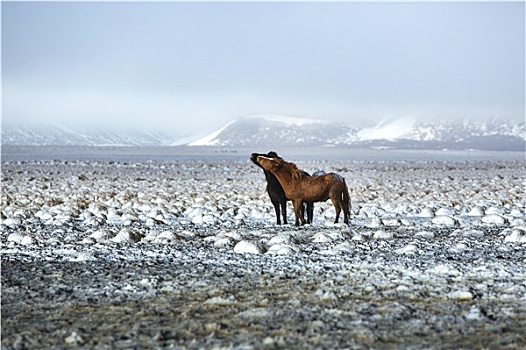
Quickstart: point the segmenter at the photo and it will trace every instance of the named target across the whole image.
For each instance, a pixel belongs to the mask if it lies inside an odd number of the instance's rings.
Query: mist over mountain
[[[2,145],[52,146],[156,146],[169,145],[178,137],[163,131],[147,131],[134,129],[124,130],[114,128],[92,127],[69,127],[57,125],[20,125],[8,123],[2,125]]]
[[[264,115],[237,119],[229,123],[222,128],[201,139],[191,142],[188,146],[213,146],[236,147],[254,146],[263,147],[339,147],[362,148],[423,149],[453,149],[460,150],[469,149],[507,151],[525,151],[526,130],[524,122],[482,121],[478,122],[462,121],[432,121],[420,122],[406,118],[383,121],[373,126],[367,127],[332,121]]]
[[[264,115],[237,119],[229,123],[217,131],[201,139],[189,143],[189,146],[214,146],[237,147],[263,146],[268,147],[278,145],[283,147],[290,146],[298,146],[313,147],[322,146],[337,140],[343,140],[350,134],[360,130],[351,126],[332,121],[301,118],[296,118],[273,115]]]
[[[170,145],[209,146],[233,148],[259,147],[263,148],[288,147],[322,147],[412,149],[435,150],[447,149],[456,150],[525,151],[526,130],[524,122],[496,120],[474,121],[419,121],[409,118],[387,119],[373,125],[359,125],[336,121],[290,117],[278,115],[258,115],[236,119],[204,137],[184,137],[168,130],[154,132],[138,130],[90,129],[69,128],[58,126],[20,126],[4,123],[2,130],[2,145],[113,146],[165,146]]]

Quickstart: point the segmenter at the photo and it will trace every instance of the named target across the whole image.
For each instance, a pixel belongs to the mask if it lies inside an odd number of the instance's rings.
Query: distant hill
[[[237,147],[256,146],[269,147],[277,145],[284,147],[289,146],[316,146],[325,145],[336,140],[344,139],[350,133],[357,131],[351,127],[340,123],[322,120],[299,118],[285,117],[273,115],[248,117],[237,119],[229,123],[220,129],[201,139],[189,143],[190,146],[214,146]]]
[[[80,129],[67,128],[59,126],[20,126],[4,124],[2,128],[2,145],[51,145],[62,146],[66,145],[91,146],[162,146],[166,145],[211,146],[238,148],[256,147],[272,149],[279,147],[319,147],[413,149],[440,150],[444,149],[459,150],[525,151],[526,139],[525,123],[514,121],[428,121],[422,122],[406,118],[383,121],[374,125],[364,126],[335,121],[291,117],[276,115],[258,115],[235,119],[203,138],[182,137],[167,130],[159,132],[149,132],[138,130]]]
[[[74,128],[55,125],[50,125],[20,126],[12,124],[4,124],[2,127],[2,145],[14,145],[45,146],[49,145],[58,146],[152,146],[167,145],[171,144],[176,137],[166,132],[149,132],[138,130],[122,130],[95,128]]]
[[[385,121],[370,127],[361,127],[333,121],[286,117],[275,115],[263,115],[237,119],[205,137],[189,143],[188,146],[209,146],[242,147],[250,146],[265,147],[340,147],[363,148],[424,149],[469,149],[505,151],[524,151],[526,135],[525,123],[496,121],[492,122],[455,122],[451,121],[429,122],[421,122],[405,119]]]

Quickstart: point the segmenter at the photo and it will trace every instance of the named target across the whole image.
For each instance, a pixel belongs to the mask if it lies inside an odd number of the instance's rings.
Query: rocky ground
[[[346,348],[411,349],[521,349],[526,347],[526,283],[525,162],[486,161],[450,162],[302,162],[297,165],[310,172],[322,169],[344,175],[351,191],[353,213],[350,227],[332,223],[335,214],[330,202],[316,204],[314,224],[301,227],[275,225],[274,211],[266,194],[262,171],[247,161],[188,161],[180,162],[38,161],[2,163],[2,275],[2,349],[133,349],[161,348],[200,349],[240,349],[281,348],[324,349]],[[293,222],[291,206],[288,221]]]

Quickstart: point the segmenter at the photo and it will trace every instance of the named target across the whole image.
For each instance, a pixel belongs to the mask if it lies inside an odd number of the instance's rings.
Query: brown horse
[[[257,163],[264,169],[274,174],[283,188],[287,197],[292,200],[296,219],[295,226],[299,226],[300,219],[302,225],[306,223],[300,212],[303,201],[312,202],[323,202],[330,198],[336,210],[336,214],[335,223],[338,223],[341,210],[343,210],[345,223],[349,225],[350,207],[350,199],[347,186],[343,177],[335,173],[331,173],[319,176],[305,176],[301,170],[293,163],[287,162],[280,158],[273,157],[257,156]]]
[[[280,206],[281,208],[281,213],[283,217],[283,223],[287,225],[286,204],[289,199],[287,198],[283,189],[279,182],[274,175],[263,168],[265,177],[267,181],[267,191],[275,210],[278,225],[281,225],[280,212]],[[306,206],[307,218],[307,223],[312,223],[313,217],[313,203],[307,202],[305,206],[301,205],[301,213],[303,217]],[[257,162],[257,157],[262,156],[276,158],[280,158],[276,152],[271,151],[267,154],[252,153],[250,158],[252,162],[261,167]],[[305,172],[304,172],[307,177],[311,175]]]

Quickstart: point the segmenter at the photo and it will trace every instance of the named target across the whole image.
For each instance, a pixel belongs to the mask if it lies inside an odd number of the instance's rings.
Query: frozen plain
[[[365,348],[386,349],[520,349],[526,347],[526,174],[525,161],[472,160],[468,161],[300,161],[296,164],[308,171],[335,171],[347,178],[353,207],[350,227],[332,224],[334,213],[330,202],[315,204],[315,223],[302,227],[276,226],[262,171],[249,161],[245,160],[121,161],[11,161],[2,163],[2,349],[46,348],[125,349],[133,348],[218,349],[298,348],[307,349]],[[292,210],[289,204],[289,222],[293,222]]]

